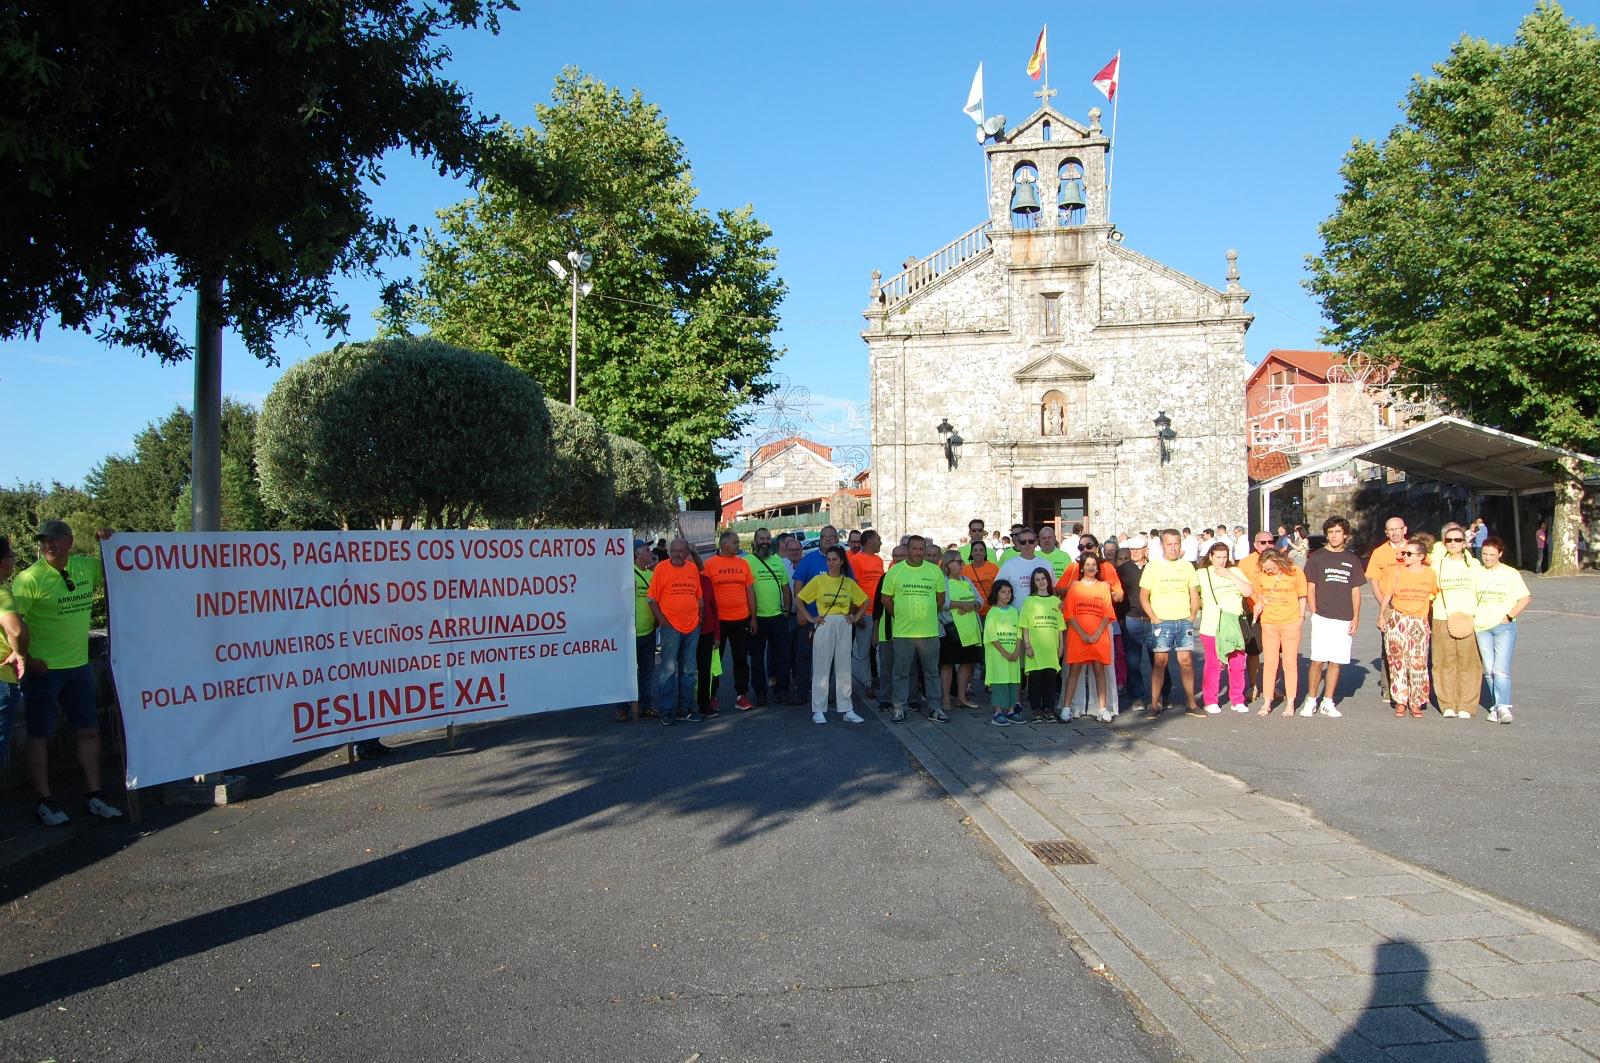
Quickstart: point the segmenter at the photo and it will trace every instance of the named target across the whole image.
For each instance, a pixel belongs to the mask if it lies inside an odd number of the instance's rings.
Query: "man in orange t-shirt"
[[[690,545],[680,536],[670,544],[667,562],[657,564],[653,570],[647,595],[661,637],[661,657],[658,667],[656,705],[663,725],[674,724],[676,710],[689,714],[695,703],[697,652],[703,605],[699,568],[689,561]]]
[[[877,627],[872,610],[875,592],[885,573],[885,564],[879,553],[881,549],[881,536],[877,531],[869,529],[861,533],[859,551],[851,554],[849,559],[854,578],[867,598],[867,606],[852,633],[852,686],[855,699],[864,704],[876,700],[876,690],[873,682],[874,662],[873,646],[876,641]]]
[[[702,644],[699,648],[700,667],[709,669],[712,652],[721,653],[724,646],[731,645],[736,696],[735,707],[741,711],[749,711],[755,707],[748,694],[750,673],[749,664],[749,638],[757,629],[754,573],[748,560],[740,554],[740,541],[737,532],[727,531],[720,536],[718,552],[704,562],[704,572],[712,584],[716,614],[720,625],[720,634],[713,644]],[[715,716],[719,711],[714,698],[704,715]]]
[[[1380,602],[1375,621],[1381,632],[1384,628],[1380,589],[1401,564],[1396,552],[1403,549],[1409,531],[1405,520],[1398,516],[1390,516],[1384,523],[1385,541],[1379,544],[1370,555],[1365,571],[1366,577],[1375,599]],[[1378,687],[1385,704],[1389,704],[1390,677],[1385,638],[1380,656],[1382,675]]]

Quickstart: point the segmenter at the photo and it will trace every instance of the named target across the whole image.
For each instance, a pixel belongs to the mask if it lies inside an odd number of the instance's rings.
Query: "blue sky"
[[[871,270],[893,274],[908,255],[926,255],[983,220],[982,163],[963,104],[977,62],[985,63],[988,108],[1017,122],[1039,105],[1024,69],[1046,9],[949,3],[546,3],[524,0],[524,11],[504,16],[502,33],[454,36],[452,74],[472,92],[480,109],[526,125],[562,66],[570,64],[660,104],[692,162],[705,207],[751,204],[772,229],[789,294],[783,306],[779,373],[810,396],[798,421],[832,444],[860,442],[868,375],[860,332]],[[1223,284],[1226,249],[1235,247],[1256,320],[1246,340],[1252,362],[1272,348],[1314,346],[1322,320],[1301,286],[1304,257],[1317,249],[1316,227],[1333,209],[1339,161],[1354,137],[1379,138],[1394,126],[1411,77],[1443,59],[1461,34],[1508,42],[1531,4],[1456,1],[1421,3],[1158,3],[1076,6],[1050,20],[1050,75],[1057,109],[1082,120],[1091,106],[1106,106],[1089,79],[1119,48],[1124,57],[1112,214],[1128,246],[1213,285]],[[126,451],[136,431],[192,396],[191,371],[99,345],[90,336],[47,329],[39,341],[0,343],[0,387],[8,396],[6,463],[0,481],[76,481],[107,453]],[[402,155],[389,161],[375,201],[404,224],[430,225],[436,210],[465,196],[464,188]],[[224,389],[258,404],[287,365],[332,345],[317,333],[279,341],[280,367],[255,363],[231,336],[225,343]],[[370,336],[377,285],[351,280],[340,287],[356,319],[351,338]],[[1565,7],[1581,23],[1600,19],[1600,0]],[[414,264],[398,260],[389,272],[407,276]]]

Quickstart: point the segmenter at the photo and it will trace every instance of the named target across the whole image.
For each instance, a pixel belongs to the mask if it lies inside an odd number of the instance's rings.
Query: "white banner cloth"
[[[630,534],[613,530],[118,534],[101,544],[109,598],[112,662],[127,740],[127,786],[147,786],[332,745],[408,731],[636,698]]]

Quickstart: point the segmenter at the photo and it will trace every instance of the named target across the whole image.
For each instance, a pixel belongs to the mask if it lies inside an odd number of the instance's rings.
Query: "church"
[[[891,543],[905,533],[932,533],[942,542],[958,542],[972,516],[996,526],[1084,523],[1099,534],[1180,524],[1246,523],[1245,333],[1251,322],[1233,251],[1226,252],[1226,287],[1216,289],[1130,249],[1108,216],[1106,188],[1109,141],[1093,108],[1086,127],[1045,105],[1017,127],[988,139],[989,218],[930,256],[908,260],[893,278],[874,270],[863,336],[869,351],[874,524]]]

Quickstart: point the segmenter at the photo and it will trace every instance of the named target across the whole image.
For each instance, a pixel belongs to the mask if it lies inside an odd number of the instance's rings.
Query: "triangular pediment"
[[[1090,128],[1050,107],[1042,107],[1005,134],[1005,142],[1011,144],[1033,143],[1042,142],[1042,124],[1047,119],[1053,123],[1053,139],[1074,140],[1087,139],[1091,135]]]
[[[1083,365],[1060,354],[1052,352],[1029,362],[1014,373],[1014,379],[1020,383],[1070,383],[1085,382],[1093,379],[1094,372]]]

